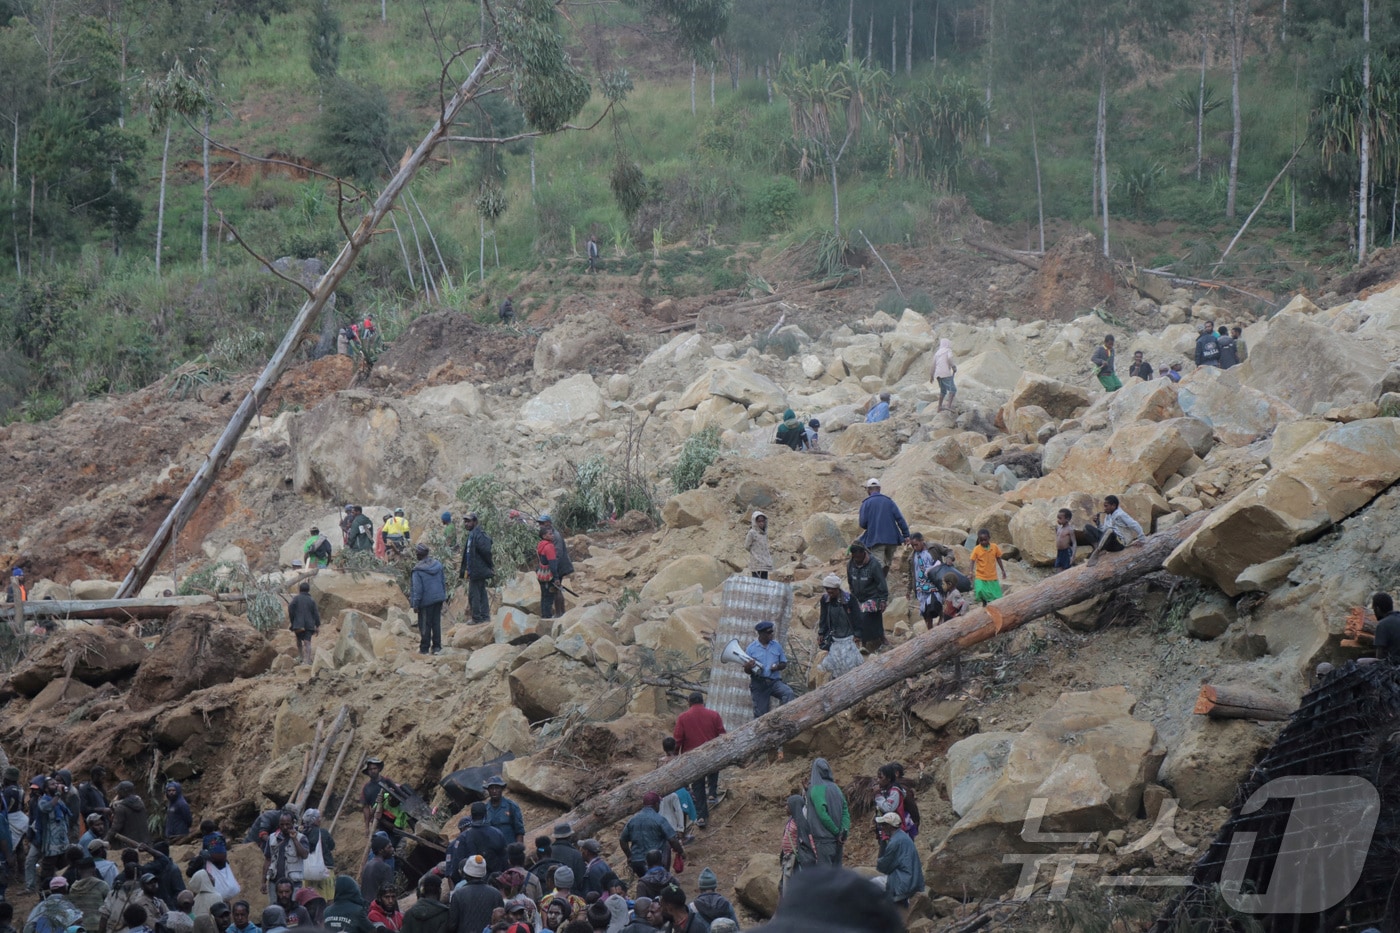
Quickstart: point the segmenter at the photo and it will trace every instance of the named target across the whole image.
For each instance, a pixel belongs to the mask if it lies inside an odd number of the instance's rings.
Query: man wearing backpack
[[[1231,368],[1239,363],[1236,351],[1236,342],[1230,334],[1229,327],[1221,326],[1218,331],[1217,340],[1219,351],[1219,364],[1223,370]]]
[[[325,536],[321,534],[318,527],[311,527],[310,536],[304,544],[303,549],[303,566],[308,567],[319,567],[323,568],[327,566],[332,552],[332,546],[330,540]]]
[[[1198,367],[1203,366],[1220,367],[1220,346],[1214,331],[1214,321],[1207,321],[1196,342],[1195,357],[1195,362]]]

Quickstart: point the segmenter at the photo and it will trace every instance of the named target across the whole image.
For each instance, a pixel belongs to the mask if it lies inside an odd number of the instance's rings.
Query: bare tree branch
[[[298,280],[291,278],[280,272],[264,257],[259,254],[246,243],[233,225],[227,221],[222,210],[216,212],[219,218],[221,226],[227,228],[230,233],[241,247],[258,261],[267,271],[299,288],[311,298],[315,297],[313,291]]]

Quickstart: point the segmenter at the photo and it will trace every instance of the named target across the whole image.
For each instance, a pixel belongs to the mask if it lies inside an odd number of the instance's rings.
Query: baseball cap
[[[500,775],[493,775],[487,779],[484,785],[485,788],[496,787],[507,787],[506,783]]]
[[[875,818],[875,822],[880,824],[892,826],[896,827],[901,826],[903,822],[898,813],[891,811],[882,814]]]
[[[755,625],[755,632],[773,631],[775,627],[773,621],[764,620]]]
[[[879,487],[881,485],[879,480],[872,477],[866,481],[864,485],[866,488]]]

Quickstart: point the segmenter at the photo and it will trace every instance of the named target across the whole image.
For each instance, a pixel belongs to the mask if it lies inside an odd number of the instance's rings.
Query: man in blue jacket
[[[891,572],[893,559],[897,548],[909,542],[910,529],[899,508],[893,500],[882,494],[879,479],[872,478],[866,481],[867,495],[859,511],[859,526],[864,530],[860,539],[874,555],[880,559],[887,576]]]
[[[419,654],[439,654],[441,650],[441,622],[442,606],[446,599],[446,592],[443,564],[431,555],[427,545],[420,543],[416,547],[418,562],[412,571],[411,582],[410,606],[417,611],[420,636]]]

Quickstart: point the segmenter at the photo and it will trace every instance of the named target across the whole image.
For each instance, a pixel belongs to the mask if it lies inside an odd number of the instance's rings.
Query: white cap
[[[842,584],[841,578],[834,574],[827,574],[822,581],[822,586],[825,588],[840,588]]]
[[[898,827],[902,825],[903,821],[897,812],[891,811],[882,814],[876,818],[875,822],[881,824]]]
[[[865,482],[864,486],[867,488],[877,488],[881,485],[879,480],[875,478],[870,478]]]

